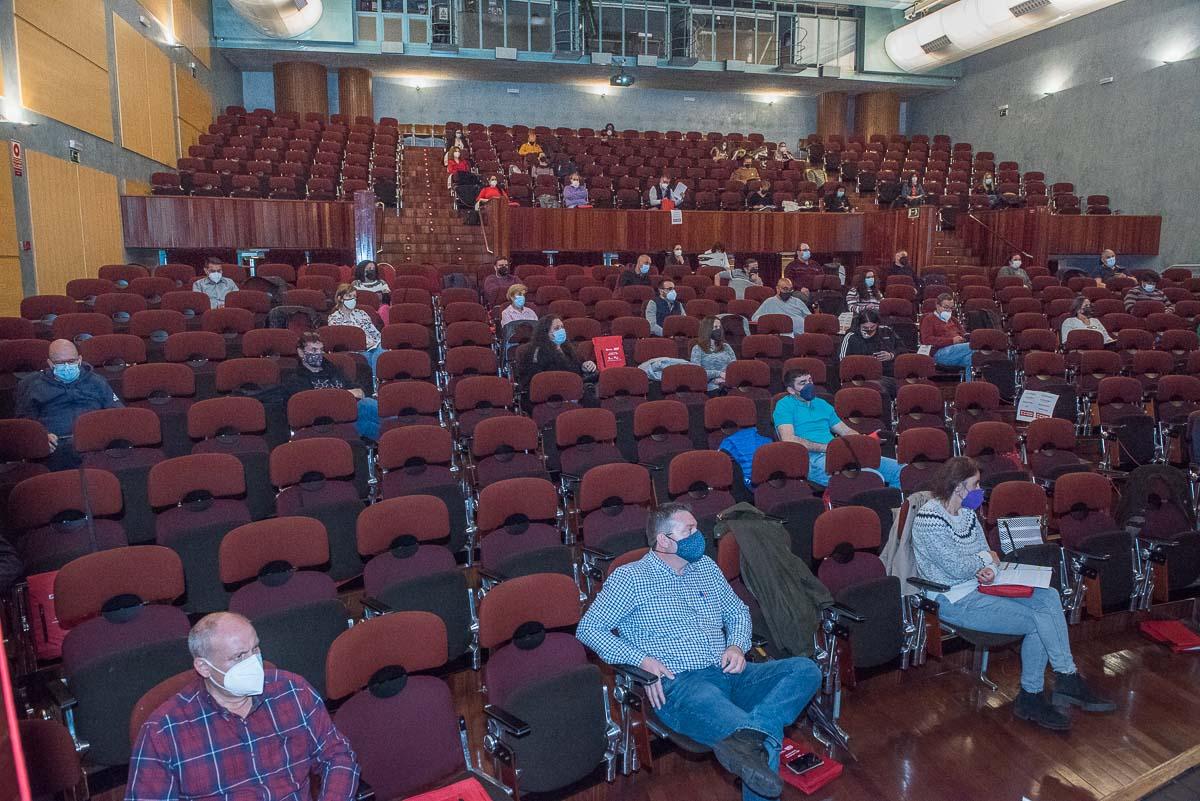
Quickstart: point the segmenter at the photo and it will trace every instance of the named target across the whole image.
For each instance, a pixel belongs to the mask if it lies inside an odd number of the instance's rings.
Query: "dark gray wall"
[[[953,90],[911,98],[906,109],[908,133],[947,133],[956,141],[971,141],[978,150],[993,150],[999,160],[1017,160],[1023,170],[1043,170],[1051,180],[1075,182],[1078,194],[1110,194],[1114,208],[1130,214],[1161,214],[1164,219],[1160,257],[1150,264],[1200,263],[1200,227],[1195,224],[1200,185],[1200,15],[1198,0],[1128,0],[966,60],[960,84]],[[1009,114],[1001,119],[997,107],[1008,104]],[[1115,81],[1103,87],[1098,81],[1111,75]],[[1166,65],[1164,59],[1189,57]]]

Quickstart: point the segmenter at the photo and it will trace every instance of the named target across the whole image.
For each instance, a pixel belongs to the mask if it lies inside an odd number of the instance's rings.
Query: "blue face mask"
[[[975,510],[981,507],[985,499],[985,495],[984,490],[977,488],[967,493],[962,502],[962,507],[971,510]]]
[[[815,385],[810,383],[805,385],[799,390],[798,394],[801,399],[805,401],[811,401],[815,396],[816,392]]]
[[[551,341],[555,344],[561,346],[567,341],[567,333],[565,328],[561,328],[551,333]]]
[[[649,273],[650,268],[650,264],[644,264],[639,267],[639,272],[644,275]]]
[[[806,249],[807,250],[802,250],[800,255],[803,260],[808,260],[811,255],[811,251]]]
[[[866,277],[864,280],[865,286],[869,287],[873,287],[875,284],[875,277]]]
[[[677,292],[673,289],[667,292],[666,296],[666,300],[670,303],[674,303],[677,298]]]
[[[1105,259],[1105,265],[1110,268],[1114,267],[1116,264],[1116,257],[1110,257]]]
[[[81,367],[80,363],[70,362],[68,363],[59,363],[52,366],[53,375],[59,380],[65,383],[72,383],[78,379],[81,373]]]
[[[952,311],[937,311],[936,314],[937,317],[944,322],[949,322],[952,316]]]
[[[675,554],[689,563],[693,563],[704,557],[705,547],[705,540],[703,534],[695,530],[692,534],[682,540],[676,541],[676,549]]]
[[[525,295],[516,295],[513,299],[513,305],[519,309],[525,306]]]

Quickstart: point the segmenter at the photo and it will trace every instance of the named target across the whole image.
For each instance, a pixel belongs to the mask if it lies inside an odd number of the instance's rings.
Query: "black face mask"
[[[715,342],[719,342],[723,340],[724,336],[723,330],[720,328],[714,328],[710,333],[711,340]]]
[[[497,274],[502,277],[507,277],[509,274],[509,267],[497,267]]]
[[[365,279],[370,281],[375,279],[376,275],[376,271],[372,269],[369,269],[364,272]]]
[[[793,297],[793,293],[789,291],[784,292],[780,292],[779,295],[780,300],[786,303]]]
[[[899,260],[898,264],[903,267],[909,267],[909,259],[906,257],[904,257]]]

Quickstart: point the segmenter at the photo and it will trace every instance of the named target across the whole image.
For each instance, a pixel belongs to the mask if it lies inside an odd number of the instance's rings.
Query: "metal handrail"
[[[993,228],[982,221],[972,211],[967,211],[967,217],[973,220],[986,230],[1006,244],[1013,252],[1018,252],[1032,260],[1034,255],[1017,246]]]

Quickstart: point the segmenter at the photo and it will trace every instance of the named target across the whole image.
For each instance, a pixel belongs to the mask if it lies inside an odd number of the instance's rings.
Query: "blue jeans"
[[[380,424],[377,401],[373,398],[364,398],[357,401],[357,412],[356,429],[360,436],[377,441],[380,435]]]
[[[940,617],[948,623],[979,631],[1000,634],[1024,635],[1021,650],[1021,688],[1028,692],[1039,693],[1043,690],[1045,669],[1048,662],[1057,673],[1075,673],[1076,667],[1071,653],[1066,620],[1058,591],[1052,588],[1035,588],[1030,598],[1004,598],[973,592],[957,603],[951,603],[940,596]]]
[[[825,469],[825,452],[809,452],[809,458],[810,463],[808,481],[823,487],[828,485],[830,476]],[[880,466],[878,470],[868,469],[879,474],[888,486],[899,488],[901,467],[896,460],[886,457],[882,457]]]
[[[374,377],[376,374],[376,366],[379,358],[384,351],[383,347],[377,347],[361,352],[368,364]]]
[[[764,743],[771,767],[777,771],[785,727],[793,723],[818,689],[821,679],[820,670],[810,658],[796,657],[759,663],[747,662],[741,674],[725,674],[719,666],[677,673],[675,679],[662,679],[666,702],[657,712],[663,723],[673,730],[710,747],[741,729],[750,729],[767,735]],[[762,797],[743,787],[743,801],[759,801]]]
[[[972,350],[967,342],[939,347],[933,354],[934,361],[937,365],[951,367],[966,368],[965,375],[965,381],[971,381]]]

